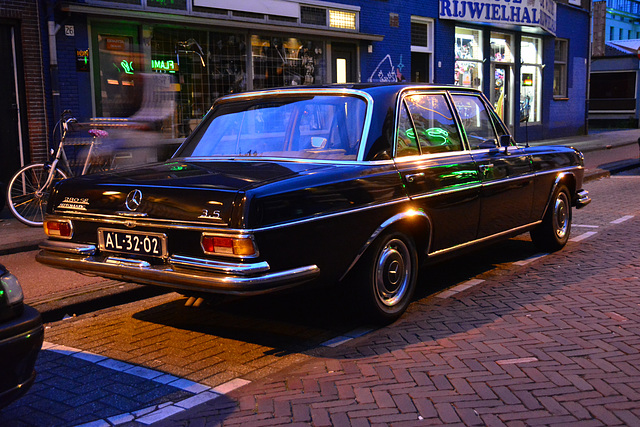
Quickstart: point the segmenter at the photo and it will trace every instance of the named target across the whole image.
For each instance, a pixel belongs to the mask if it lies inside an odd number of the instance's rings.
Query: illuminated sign
[[[529,73],[523,73],[522,78],[523,78],[523,82],[522,85],[525,86],[533,86],[533,74]]]
[[[175,61],[171,60],[162,60],[152,59],[151,64],[152,70],[156,72],[163,72],[174,73],[178,71],[178,65]]]
[[[76,71],[81,72],[88,72],[89,70],[89,50],[87,49],[85,50],[76,50]]]
[[[439,0],[439,19],[447,19],[477,23],[478,22],[539,27],[555,36],[556,30],[556,19],[557,9],[555,0],[454,0]]]
[[[125,51],[126,47],[127,40],[125,38],[107,37],[106,40],[106,49],[112,51]]]

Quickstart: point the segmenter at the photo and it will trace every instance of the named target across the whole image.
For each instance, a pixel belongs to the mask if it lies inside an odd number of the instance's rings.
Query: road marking
[[[229,381],[214,388],[187,379],[181,378],[141,366],[127,363],[71,347],[44,342],[42,346],[42,350],[47,350],[86,361],[109,369],[143,378],[147,380],[174,387],[193,394],[193,395],[176,402],[171,401],[127,413],[117,415],[83,424],[81,426],[88,427],[107,426],[116,425],[128,422],[136,422],[147,425],[163,420],[175,414],[212,400],[250,383],[250,381],[239,378]]]
[[[624,222],[634,217],[633,215],[627,215],[610,222],[612,224],[619,224]]]
[[[532,256],[523,260],[517,261],[513,263],[515,265],[522,266],[526,265],[543,257],[548,255],[548,253],[540,253]]]
[[[539,360],[535,357],[528,357],[524,358],[506,359],[495,361],[499,365],[507,365],[514,364],[529,363],[538,361]]]
[[[573,224],[572,227],[587,228],[599,228],[599,226],[595,225],[585,225]]]
[[[435,296],[442,299],[445,299],[458,293],[468,289],[481,283],[486,280],[480,279],[471,279],[458,285],[451,288],[438,293]]]
[[[598,233],[596,232],[586,232],[570,239],[569,240],[569,241],[574,242],[578,242],[586,239]]]
[[[365,335],[374,330],[370,328],[358,328],[348,332],[342,336],[338,336],[331,339],[320,344],[320,346],[333,348],[343,344],[351,340]]]

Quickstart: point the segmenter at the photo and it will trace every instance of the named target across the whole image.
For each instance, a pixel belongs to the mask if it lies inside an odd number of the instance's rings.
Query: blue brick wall
[[[71,37],[66,35],[63,27],[58,33],[56,38],[58,57],[58,63],[60,94],[60,106],[62,110],[69,109],[80,121],[85,121],[92,116],[92,102],[90,76],[90,72],[80,72],[76,71],[76,50],[85,50],[89,47],[87,23],[86,18],[80,17],[76,15],[75,19],[64,21],[68,25],[74,25],[75,35]]]
[[[557,10],[557,37],[569,40],[568,79],[567,83],[568,89],[568,100],[553,100],[553,89],[551,85],[551,93],[547,99],[549,115],[545,131],[545,137],[552,138],[586,133],[585,123],[586,103],[587,65],[589,54],[589,27],[590,21],[588,13],[563,5],[558,3]],[[546,69],[547,73],[547,80],[553,84],[553,67],[554,57],[553,40],[551,40],[551,46],[550,50],[551,58],[547,63]],[[561,25],[568,22],[572,25]]]

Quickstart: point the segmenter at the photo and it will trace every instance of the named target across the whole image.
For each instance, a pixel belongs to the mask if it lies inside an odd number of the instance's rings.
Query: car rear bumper
[[[591,201],[591,199],[587,190],[583,189],[577,192],[576,207],[578,209],[582,208],[588,205]]]
[[[0,324],[0,408],[4,407],[27,392],[35,380],[36,373],[34,369],[38,353],[43,345],[44,331],[40,314],[36,309],[25,305],[24,310],[20,317]]]
[[[231,263],[176,255],[169,257],[165,263],[159,265],[151,264],[143,260],[103,255],[99,255],[95,246],[76,243],[47,240],[40,245],[41,250],[36,257],[39,262],[55,267],[120,280],[184,290],[231,294],[253,295],[267,293],[296,286],[314,279],[319,275],[320,269],[315,265],[274,272],[267,262],[243,263]]]

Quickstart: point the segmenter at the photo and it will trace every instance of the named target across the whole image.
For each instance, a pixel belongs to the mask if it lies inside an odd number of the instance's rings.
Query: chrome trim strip
[[[421,211],[409,210],[408,211],[397,214],[383,222],[374,232],[363,246],[345,272],[340,278],[339,281],[343,280],[361,258],[364,254],[366,250],[385,229],[401,220],[413,217],[421,217],[426,219],[431,227],[431,221],[427,214]]]
[[[451,247],[435,251],[428,254],[430,256],[437,256],[451,252],[460,249],[478,244],[487,241],[509,234],[523,232],[541,223],[543,221],[539,220],[538,221],[522,226],[518,227],[495,234],[461,244]]]
[[[458,192],[467,190],[471,190],[482,187],[483,184],[479,181],[463,185],[454,189],[450,189],[444,188],[446,189],[432,191],[431,193],[419,195],[420,196],[411,197],[412,200],[420,200],[437,196],[450,194]]]
[[[266,272],[270,270],[269,264],[265,261],[250,264],[232,263],[206,259],[178,255],[174,255],[167,260],[172,267],[192,268],[219,273],[233,275],[248,275]]]
[[[87,274],[93,274],[109,278],[196,292],[201,291],[205,292],[244,295],[253,295],[267,293],[296,286],[320,276],[320,269],[315,264],[287,270],[251,276],[233,276],[222,274],[209,274],[196,270],[175,270],[165,264],[145,266],[133,265],[127,262],[107,264],[103,258],[94,256],[80,257],[42,250],[35,256],[38,261],[48,266],[76,271]]]
[[[139,212],[122,211],[118,211],[117,210],[116,215],[130,217],[136,217],[138,218],[143,217],[147,217],[149,213]]]
[[[40,248],[45,250],[64,253],[82,255],[94,255],[96,252],[96,246],[91,244],[83,244],[65,241],[45,240],[39,244]]]
[[[142,268],[148,268],[151,266],[148,262],[141,260],[132,259],[116,257],[107,257],[104,261],[108,264],[113,264],[118,266],[122,266]]]
[[[185,229],[201,231],[213,230],[217,230],[221,227],[228,227],[227,223],[219,223],[213,224],[194,221],[182,221],[176,225],[176,220],[164,219],[138,218],[134,219],[129,219],[121,216],[110,214],[84,213],[80,213],[76,211],[66,211],[56,210],[55,214],[47,214],[45,219],[56,219],[60,218],[75,219],[92,222],[100,222],[108,224],[113,224],[124,225],[128,227],[145,226],[158,227],[174,229]]]

